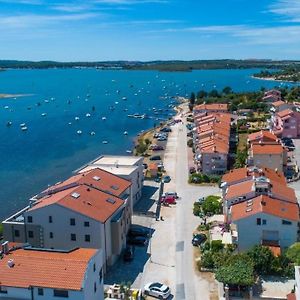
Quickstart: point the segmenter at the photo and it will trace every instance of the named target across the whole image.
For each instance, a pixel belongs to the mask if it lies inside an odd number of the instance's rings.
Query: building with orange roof
[[[247,140],[249,145],[255,143],[272,143],[276,144],[280,143],[278,137],[271,132],[266,130],[261,130],[259,131],[248,135],[248,139]]]
[[[286,109],[280,111],[276,113],[271,118],[271,127],[274,133],[279,137],[298,138],[300,135],[300,114],[297,110],[296,106],[293,105]]]
[[[284,167],[287,163],[287,151],[281,144],[277,144],[266,142],[261,142],[257,143],[252,143],[248,151],[248,165],[252,166],[256,166],[260,168],[265,167],[271,169],[277,170],[281,172],[283,171]]]
[[[269,90],[264,93],[264,96],[262,100],[265,102],[269,103],[270,104],[274,102],[279,101],[282,99],[281,92],[279,90],[271,89],[273,90]]]
[[[3,254],[0,260],[0,266],[1,298],[10,299],[50,299],[65,298],[83,300],[98,300],[104,299],[103,280],[103,255],[101,250],[97,249],[75,249],[67,251],[44,249],[35,249],[28,247],[23,248],[11,249],[3,249]]]
[[[93,170],[78,174],[68,179],[49,188],[31,199],[29,206],[3,221],[4,233],[4,238],[9,241],[14,242],[25,242],[35,247],[61,249],[70,249],[76,247],[102,249],[104,257],[103,259],[105,267],[114,263],[126,245],[126,236],[130,226],[132,213],[130,197],[131,193],[130,189],[131,183],[121,178],[106,171],[98,169]]]
[[[124,179],[131,182],[131,186],[132,198],[133,206],[139,201],[142,195],[143,182],[144,178],[144,164],[143,166],[144,159],[143,157],[135,156],[124,156],[106,155],[102,155],[87,164],[86,164],[74,172],[79,173],[84,173],[87,171],[97,168],[107,171]]]
[[[205,174],[211,175],[212,174],[224,174],[228,167],[228,160],[230,145],[231,131],[231,115],[222,110],[218,111],[214,111],[214,109],[218,108],[220,104],[211,104],[207,106],[202,105],[201,108],[211,108],[203,112],[199,107],[194,110],[194,116],[195,126],[193,140],[194,138],[195,156],[195,162],[199,171]],[[227,106],[221,106],[222,109],[227,109]]]
[[[224,104],[214,103],[212,104],[201,104],[194,107],[194,114],[209,113],[217,113],[219,112],[224,113],[228,112],[228,104]]]
[[[271,105],[270,111],[274,113],[280,112],[284,110],[289,109],[293,106],[293,104],[285,102],[281,100],[275,102],[274,101]]]
[[[285,249],[297,241],[297,235],[299,216],[299,208],[298,203],[293,203],[284,201],[264,195],[262,195],[234,205],[230,208],[229,219],[235,226],[238,232],[237,243],[239,251],[244,251],[249,249],[255,245],[279,246],[283,249]]]
[[[243,167],[245,168],[241,168],[230,170],[228,173],[224,174],[221,181],[221,185],[222,189],[231,185],[233,185],[241,182],[250,180],[259,177],[263,176],[269,179],[273,182],[277,182],[281,184],[281,185],[285,185],[286,183],[286,179],[283,173],[273,169],[268,168],[248,167]]]

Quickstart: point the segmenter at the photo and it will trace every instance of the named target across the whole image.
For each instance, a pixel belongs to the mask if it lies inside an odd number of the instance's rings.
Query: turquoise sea
[[[171,96],[184,96],[201,89],[210,90],[214,88],[221,90],[225,86],[230,86],[236,91],[247,91],[256,90],[262,87],[271,88],[279,84],[276,82],[253,79],[251,75],[260,70],[217,70],[161,73],[154,71],[113,71],[90,69],[49,69],[45,70],[10,70],[0,73],[0,94],[30,94],[29,96],[9,99],[0,99],[0,215],[1,219],[27,204],[30,197],[48,186],[69,176],[71,172],[83,164],[102,154],[117,154],[126,155],[127,150],[132,149],[134,139],[140,131],[148,129],[174,113],[171,107],[176,102]],[[147,114],[150,118],[136,119],[127,117],[127,114]],[[23,122],[28,130],[23,132],[20,127]],[[7,122],[12,122],[12,126],[7,126]],[[124,135],[124,131],[128,131],[128,135]]]

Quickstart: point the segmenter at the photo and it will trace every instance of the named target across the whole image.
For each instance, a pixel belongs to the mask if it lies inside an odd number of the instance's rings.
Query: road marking
[[[176,295],[175,299],[178,300],[184,300],[185,298],[185,287],[183,283],[181,284],[177,284],[176,287]]]
[[[176,252],[183,252],[184,250],[184,241],[179,241],[178,243],[177,241],[176,248]]]

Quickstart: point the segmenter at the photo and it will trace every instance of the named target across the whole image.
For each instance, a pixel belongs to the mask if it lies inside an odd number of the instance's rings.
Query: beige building
[[[29,206],[9,218],[3,222],[5,239],[12,242],[26,242],[35,247],[61,249],[71,249],[76,247],[102,249],[103,253],[104,267],[111,265],[115,262],[126,244],[126,237],[131,221],[131,184],[130,182],[110,173],[100,169],[95,169],[76,175],[63,182],[57,184],[53,186],[31,199]]]
[[[287,163],[287,152],[285,148],[280,144],[257,143],[255,143],[250,146],[248,154],[249,154],[248,165],[255,166],[260,167],[258,168],[264,167],[276,170],[282,172],[284,167]]]
[[[134,206],[140,199],[142,194],[142,190],[144,177],[143,171],[144,171],[143,161],[143,157],[133,156],[120,156],[102,155],[86,165],[76,171],[80,173],[96,168],[100,168],[111,173],[121,177],[131,182],[132,184],[131,188],[132,190],[132,205]]]

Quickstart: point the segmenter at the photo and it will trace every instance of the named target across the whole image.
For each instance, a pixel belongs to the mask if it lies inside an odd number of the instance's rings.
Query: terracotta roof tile
[[[251,142],[258,140],[268,140],[277,141],[278,139],[278,137],[269,131],[263,130],[256,132],[248,135],[248,140]]]
[[[259,213],[263,213],[272,215],[280,218],[289,220],[294,221],[299,221],[299,209],[298,204],[271,198],[267,196],[259,196],[257,197],[250,200],[252,201],[246,201],[236,204],[231,207],[231,217],[233,221],[245,218]]]
[[[280,112],[277,113],[277,116],[282,117],[284,117],[293,113],[294,112],[290,109],[285,109],[287,110],[284,110]]]
[[[261,143],[263,144],[252,144],[251,149],[253,155],[266,154],[282,154],[284,151],[284,149],[282,145],[278,144],[267,144]]]
[[[280,100],[281,101],[276,101],[272,103],[273,106],[278,107],[283,105],[286,103],[284,101]]]
[[[98,251],[95,249],[77,249],[67,253],[50,251],[43,251],[19,249],[11,252],[0,260],[0,282],[2,286],[25,288],[35,287],[59,289],[72,290],[81,290],[88,262],[89,262]],[[13,259],[14,263],[13,267],[8,267],[8,260]]]
[[[254,191],[254,181],[252,180],[248,180],[250,181],[245,181],[238,184],[233,185],[228,187],[227,190],[226,194],[225,199],[226,200],[237,197],[242,196],[253,191]]]
[[[41,199],[31,208],[27,211],[31,211],[39,209],[43,207],[56,204],[67,208],[71,210],[94,219],[103,223],[115,213],[124,204],[123,200],[117,197],[91,187],[88,187],[84,185],[80,185],[80,186],[68,189],[45,197]],[[78,195],[78,197],[74,197],[73,195]]]

